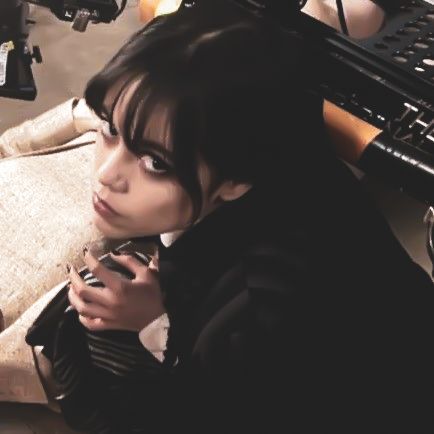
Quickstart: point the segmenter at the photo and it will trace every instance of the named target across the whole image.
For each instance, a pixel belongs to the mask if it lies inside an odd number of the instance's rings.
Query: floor
[[[140,26],[135,1],[130,1],[125,12],[115,23],[95,25],[91,24],[85,33],[78,33],[70,30],[70,24],[59,21],[48,10],[38,7],[32,9],[32,19],[36,21],[30,36],[30,43],[40,46],[44,62],[39,65],[34,65],[33,70],[38,90],[37,101],[30,102],[0,98],[0,132],[25,120],[34,117],[73,96],[80,96],[86,82],[94,72],[98,71],[129,35]],[[396,191],[390,189],[373,179],[362,176],[362,181],[380,206],[398,237],[414,259],[426,269],[430,271],[430,262],[425,250],[423,217],[426,210],[426,206]],[[0,434],[68,434],[73,432],[66,428],[59,416],[42,407],[23,405],[0,404]]]

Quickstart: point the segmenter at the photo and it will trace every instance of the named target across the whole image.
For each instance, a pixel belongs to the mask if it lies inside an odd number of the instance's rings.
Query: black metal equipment
[[[434,5],[423,0],[409,0],[388,11],[382,28],[377,34],[362,40],[355,40],[344,34],[334,31],[318,22],[313,23],[311,17],[304,15],[300,17],[298,24],[314,48],[309,58],[316,61],[310,65],[310,71],[316,71],[315,65],[321,65],[320,76],[313,74],[309,79],[318,86],[316,90],[325,98],[384,131],[364,151],[359,163],[359,167],[427,204],[429,208],[424,220],[427,226],[426,247],[433,264],[432,275],[434,279],[434,62]]]
[[[29,34],[29,23],[28,19],[29,5],[18,0],[3,0],[0,4],[0,96],[15,98],[21,98],[27,100],[33,100],[36,96],[36,89],[31,69],[32,57],[26,42]],[[35,51],[35,56],[40,60],[40,54],[37,47]]]
[[[42,62],[41,52],[38,46],[33,47],[33,53],[29,48],[27,42],[29,34],[29,26],[34,23],[28,19],[29,11],[29,3],[50,8],[53,14],[61,20],[73,22],[72,28],[81,32],[85,30],[89,22],[97,23],[102,22],[108,23],[117,18],[124,10],[127,0],[123,0],[119,8],[115,0],[0,0],[0,97],[14,98],[28,100],[35,100],[37,92],[31,69],[31,65],[34,59],[38,63]]]
[[[102,22],[108,23],[117,18],[123,11],[128,0],[122,0],[122,4],[119,9],[116,0],[25,0],[31,3],[50,8],[54,15],[61,20],[73,22],[73,29],[79,31],[84,31],[89,22],[97,23]]]

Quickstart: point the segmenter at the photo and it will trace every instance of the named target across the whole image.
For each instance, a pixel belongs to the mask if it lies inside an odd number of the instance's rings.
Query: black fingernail
[[[115,248],[111,250],[111,253],[116,256],[118,256],[122,253],[120,251]]]
[[[69,275],[71,267],[68,263],[67,263],[66,266],[66,270]]]
[[[86,244],[83,248],[83,255],[87,255],[86,254],[89,250],[88,246]]]

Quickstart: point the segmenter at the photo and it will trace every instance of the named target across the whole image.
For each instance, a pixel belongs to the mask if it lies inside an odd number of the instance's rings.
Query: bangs
[[[102,119],[112,125],[116,124],[127,148],[132,153],[138,156],[150,149],[157,150],[167,158],[174,150],[173,136],[176,105],[176,98],[164,91],[150,79],[149,75],[141,74],[140,78],[133,75],[123,80],[121,85],[111,84],[95,83],[86,90],[86,100],[90,108]],[[148,136],[152,129],[152,141]],[[115,111],[118,115],[115,123]],[[93,89],[97,88],[98,92]]]

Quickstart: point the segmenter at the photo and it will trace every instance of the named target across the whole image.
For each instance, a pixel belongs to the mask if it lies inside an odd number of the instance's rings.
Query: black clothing
[[[167,303],[172,325],[168,349],[179,355],[179,375],[184,381],[174,402],[191,421],[202,422],[202,432],[304,432],[434,433],[433,359],[430,343],[433,336],[433,284],[427,274],[412,261],[391,232],[387,224],[363,193],[358,182],[342,163],[335,161],[327,170],[315,197],[307,195],[303,209],[296,208],[280,215],[268,215],[273,210],[257,207],[253,195],[216,212],[191,231],[186,233],[167,249],[160,247],[160,274],[167,292]]]
[[[383,8],[387,13],[400,11],[399,10],[400,8],[406,6],[411,8],[412,6],[408,0],[373,0],[376,4]]]
[[[111,397],[122,397],[114,403],[98,391],[107,389],[109,380],[86,374],[82,393],[93,398],[86,401],[112,420],[113,433],[145,432],[236,433],[252,432],[275,433],[434,433],[433,364],[432,352],[434,291],[431,279],[408,255],[393,235],[385,221],[361,190],[359,183],[342,163],[332,159],[316,175],[321,182],[306,182],[300,195],[292,202],[292,191],[279,202],[287,202],[288,209],[272,208],[272,192],[252,190],[240,199],[224,205],[184,234],[166,249],[160,242],[160,279],[171,325],[165,361],[145,380],[122,383]],[[27,339],[33,345],[46,343],[55,328],[41,317]],[[70,341],[79,346],[84,332],[70,326]],[[133,418],[142,422],[142,430],[133,431],[125,422]],[[81,359],[85,352],[81,343]]]

